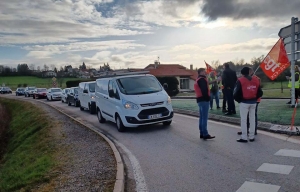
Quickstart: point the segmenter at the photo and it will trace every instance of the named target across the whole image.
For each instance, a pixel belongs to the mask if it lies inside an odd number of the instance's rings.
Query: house
[[[190,65],[190,70],[185,67],[179,64],[159,64],[161,63],[156,61],[154,64],[150,64],[144,69],[149,71],[149,73],[157,77],[160,77],[173,76],[177,78],[179,82],[179,90],[180,92],[189,91],[194,91],[194,83],[198,76],[197,71],[193,70],[193,65]]]
[[[56,72],[52,71],[43,71],[42,73],[42,77],[56,77],[57,76]]]

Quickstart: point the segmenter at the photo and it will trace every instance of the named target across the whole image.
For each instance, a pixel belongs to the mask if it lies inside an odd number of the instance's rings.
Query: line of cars
[[[106,121],[110,121],[116,123],[118,131],[121,132],[125,131],[127,127],[136,127],[146,125],[161,123],[164,125],[170,125],[174,114],[170,98],[155,76],[149,74],[139,73],[127,73],[129,74],[116,75],[100,78],[95,81],[79,83],[78,87],[64,88],[66,89],[54,88],[47,89],[43,88],[27,87],[24,90],[23,95],[35,98],[45,98],[50,101],[55,100],[61,100],[61,102],[66,103],[70,106],[73,105],[80,108],[80,111],[87,110],[92,114],[96,114],[100,123],[105,123]],[[16,95],[21,95],[21,88],[17,88]]]

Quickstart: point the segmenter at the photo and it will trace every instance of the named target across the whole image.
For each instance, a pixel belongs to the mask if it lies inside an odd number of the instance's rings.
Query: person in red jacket
[[[255,135],[257,135],[257,114],[258,106],[261,101],[261,98],[258,98],[256,103],[255,114]],[[251,68],[249,68],[249,75],[253,77],[253,78],[257,78],[259,81],[260,84],[261,82],[261,81],[259,77],[254,74],[254,70]],[[249,114],[248,112],[247,119],[247,129],[249,135],[249,129],[250,125],[249,118]],[[241,135],[242,134],[241,130],[239,133],[238,131],[238,135]]]
[[[198,68],[198,77],[196,81],[195,80],[194,88],[196,96],[197,103],[199,107],[199,123],[200,139],[202,139],[203,137],[204,140],[216,138],[215,137],[208,134],[207,126],[208,120],[209,107],[210,95],[210,91],[208,81],[206,76],[206,72],[204,68],[200,68],[199,70]]]
[[[250,70],[249,67],[244,67],[241,71],[242,77],[240,77],[236,83],[234,90],[234,99],[241,104],[239,106],[240,110],[241,124],[242,135],[241,133],[241,138],[236,141],[239,142],[248,142],[247,129],[247,116],[249,112],[249,120],[250,124],[249,133],[249,141],[252,142],[256,139],[254,135],[255,131],[255,115],[256,103],[258,98],[262,97],[262,93],[263,94],[261,89],[259,80],[250,76],[249,73]]]

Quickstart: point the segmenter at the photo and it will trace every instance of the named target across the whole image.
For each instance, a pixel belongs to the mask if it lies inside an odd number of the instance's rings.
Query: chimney
[[[190,64],[190,70],[193,70],[193,64]]]
[[[159,64],[159,62],[157,61],[154,62],[155,68],[156,70]]]

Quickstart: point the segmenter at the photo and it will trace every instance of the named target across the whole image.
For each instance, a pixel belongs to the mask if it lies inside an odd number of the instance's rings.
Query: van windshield
[[[162,90],[162,89],[159,83],[155,77],[149,76],[138,76],[136,77],[127,77],[118,79],[117,82],[121,92],[124,94],[128,95],[132,95],[147,94],[158,92]]]

